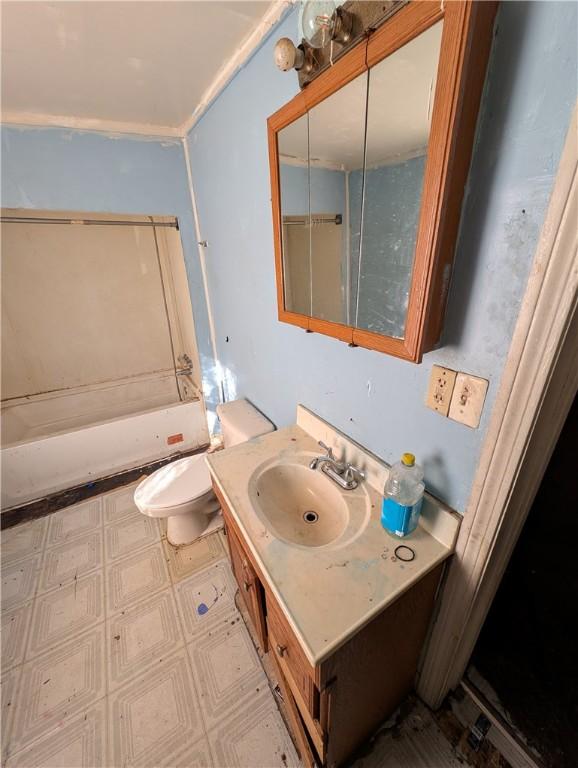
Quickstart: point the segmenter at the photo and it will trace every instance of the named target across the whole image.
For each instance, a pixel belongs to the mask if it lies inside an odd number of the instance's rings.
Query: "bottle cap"
[[[402,463],[406,466],[411,467],[415,465],[415,456],[411,453],[403,453],[401,459]]]

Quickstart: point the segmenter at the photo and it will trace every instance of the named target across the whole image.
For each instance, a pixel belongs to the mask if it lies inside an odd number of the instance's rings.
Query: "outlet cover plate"
[[[431,370],[430,379],[426,400],[426,405],[437,412],[444,416],[448,415],[451,400],[457,375],[456,371],[437,365],[433,365]]]
[[[459,372],[457,376],[450,404],[449,413],[449,418],[464,424],[471,428],[478,428],[488,387],[488,380]]]

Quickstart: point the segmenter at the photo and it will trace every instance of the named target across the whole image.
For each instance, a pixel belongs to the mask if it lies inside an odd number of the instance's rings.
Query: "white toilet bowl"
[[[198,538],[207,530],[219,508],[218,502],[212,490],[211,478],[203,453],[175,461],[156,471],[137,486],[134,495],[135,504],[142,513],[152,517],[167,517],[167,540],[174,545],[188,544]],[[275,426],[246,400],[241,399],[216,406],[220,418],[225,448],[231,447],[273,431]]]
[[[140,512],[151,517],[167,517],[167,539],[173,546],[189,543],[200,537],[207,528],[214,515],[219,509],[219,505],[212,489],[210,474],[205,462],[205,454],[203,453],[178,460],[161,468],[145,479],[137,487],[134,494],[134,501]]]

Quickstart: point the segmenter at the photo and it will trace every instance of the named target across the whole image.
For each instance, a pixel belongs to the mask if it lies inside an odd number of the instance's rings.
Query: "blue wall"
[[[310,173],[311,181],[311,213],[345,213],[345,175],[343,171],[339,171],[320,168],[312,168]],[[307,215],[309,206],[308,195],[308,169],[304,167],[282,164],[280,170],[280,180],[282,207],[282,215]]]
[[[188,136],[203,239],[210,241],[207,253],[208,276],[214,310],[218,353],[229,396],[248,396],[280,426],[294,422],[296,403],[303,403],[390,462],[406,449],[414,451],[425,466],[428,487],[460,511],[465,506],[553,182],[576,93],[576,50],[577,4],[560,2],[503,3],[498,14],[499,33],[494,44],[462,222],[442,346],[417,366],[279,323],[277,319],[266,129],[266,118],[297,92],[296,76],[275,70],[272,54],[275,39],[284,35],[296,38],[296,12],[288,16],[223,92]],[[178,142],[115,137],[66,130],[4,128],[2,134],[2,205],[9,207],[175,215],[179,217],[209,406],[218,384],[213,363],[182,148]],[[490,389],[480,428],[474,431],[434,413],[422,405],[433,362],[489,378]]]
[[[425,159],[424,155],[401,163],[370,169],[365,174],[363,225],[363,251],[361,256],[359,314],[355,323],[358,327],[402,338],[404,334],[406,315],[422,192]],[[359,230],[362,171],[355,171],[350,174],[349,189],[352,232]],[[358,247],[352,247],[352,316],[354,318],[357,298]]]
[[[281,206],[282,216],[308,215],[310,203],[312,214],[342,214],[343,222],[341,226],[342,239],[341,258],[341,279],[343,299],[342,306],[342,316],[332,318],[341,322],[346,322],[346,293],[345,289],[347,268],[347,255],[349,231],[346,225],[345,211],[346,207],[346,177],[344,171],[321,168],[310,168],[281,164],[280,171]],[[309,200],[309,182],[311,187],[311,200]]]
[[[359,303],[359,315],[356,323],[357,291],[361,218],[362,170],[348,172],[349,206],[349,228],[346,219],[346,172],[313,167],[309,172],[306,167],[280,164],[281,207],[283,215],[307,215],[309,200],[308,180],[310,175],[312,213],[339,213],[343,215],[342,280],[344,296],[347,270],[347,248],[351,254],[350,277],[350,310],[352,322],[359,327],[403,338],[421,199],[425,161],[424,155],[400,163],[369,169],[365,175],[365,199],[363,229],[363,251],[360,276],[361,292]],[[346,322],[345,314],[341,321]]]
[[[250,398],[281,427],[294,421],[296,404],[300,401],[391,463],[405,450],[414,451],[425,466],[428,487],[460,511],[464,510],[544,215],[576,95],[576,3],[553,2],[501,3],[498,24],[459,239],[443,344],[418,366],[358,348],[281,323],[277,319],[266,128],[266,118],[297,92],[296,75],[278,72],[273,65],[273,42],[283,35],[296,38],[296,13],[289,16],[227,87],[188,136],[202,235],[208,242],[208,276],[215,316],[218,354],[233,393]],[[490,389],[480,428],[475,431],[436,414],[423,405],[432,363],[436,362],[490,379]]]
[[[203,386],[210,400],[215,398],[212,355],[205,302],[199,266],[183,146],[179,140],[156,140],[144,138],[109,136],[103,134],[52,128],[17,128],[2,126],[2,206],[13,208],[140,214],[174,215],[178,217],[192,299],[196,332],[204,377]]]

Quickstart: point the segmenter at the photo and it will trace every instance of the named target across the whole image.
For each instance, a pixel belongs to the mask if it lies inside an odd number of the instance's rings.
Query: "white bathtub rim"
[[[185,452],[208,445],[210,441],[204,408],[200,399],[132,415],[64,433],[2,448],[0,455],[2,468],[1,511],[7,511],[53,494],[166,458],[176,452]],[[182,433],[183,441],[170,445],[165,441],[168,436]]]

